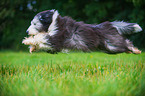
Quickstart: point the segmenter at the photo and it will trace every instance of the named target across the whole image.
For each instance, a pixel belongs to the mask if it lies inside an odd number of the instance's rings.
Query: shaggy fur
[[[82,22],[77,22],[71,18],[66,16],[64,17],[60,16],[58,12],[55,10],[46,10],[48,11],[44,11],[37,14],[32,21],[30,26],[27,31],[29,35],[32,35],[28,38],[25,38],[22,43],[26,45],[30,45],[30,52],[34,51],[35,50],[44,50],[48,52],[57,52],[61,51],[65,49],[74,50],[81,50],[85,52],[95,51],[99,49],[107,53],[111,53],[112,54],[126,52],[130,53],[132,52],[136,54],[142,53],[141,52],[141,51],[134,47],[132,43],[124,36],[127,34],[131,34],[136,33],[142,31],[141,27],[138,24],[134,23],[129,23],[116,21],[112,22],[107,21],[97,25],[91,24],[86,24]]]

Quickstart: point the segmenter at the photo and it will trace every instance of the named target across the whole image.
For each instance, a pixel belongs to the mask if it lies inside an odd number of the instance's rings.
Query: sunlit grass
[[[103,53],[98,52],[88,53],[72,53],[68,54],[60,53],[55,55],[46,53],[35,53],[31,54],[24,52],[0,52],[0,95],[5,96],[30,96],[34,95],[43,96],[47,96],[51,95],[56,96],[66,96],[64,95],[71,96],[109,96],[128,96],[143,95],[145,91],[145,53],[137,55],[131,54],[124,54],[110,55]]]

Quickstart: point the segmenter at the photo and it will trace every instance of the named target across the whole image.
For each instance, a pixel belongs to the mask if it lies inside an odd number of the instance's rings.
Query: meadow
[[[27,52],[0,51],[0,96],[141,96],[145,95],[145,53],[139,54],[140,55],[121,53],[123,54],[110,55],[105,53],[97,52],[87,53],[77,52],[73,52],[66,54],[67,53],[50,54],[42,52],[35,53],[31,54]]]

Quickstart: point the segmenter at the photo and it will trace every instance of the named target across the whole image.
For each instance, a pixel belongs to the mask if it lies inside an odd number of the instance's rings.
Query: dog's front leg
[[[38,34],[33,37],[26,38],[21,42],[26,45],[30,45],[29,49],[30,48],[29,52],[30,50],[30,54],[31,53],[36,50],[44,50],[45,51],[52,50],[51,44],[47,41],[50,39],[45,37],[49,34],[41,33]]]
[[[25,37],[25,38],[22,42],[23,44],[28,45],[36,45],[36,43],[35,39],[31,36],[32,37],[27,37],[29,38]]]
[[[29,48],[29,52],[31,53],[36,50],[36,41],[32,36],[27,38],[26,36],[25,39],[21,42],[26,45],[30,45]]]

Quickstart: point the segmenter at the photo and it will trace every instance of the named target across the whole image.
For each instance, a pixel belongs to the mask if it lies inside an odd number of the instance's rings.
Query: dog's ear
[[[53,12],[49,11],[44,11],[46,12],[41,13],[38,18],[39,18],[40,21],[44,24],[50,24],[52,21]]]

